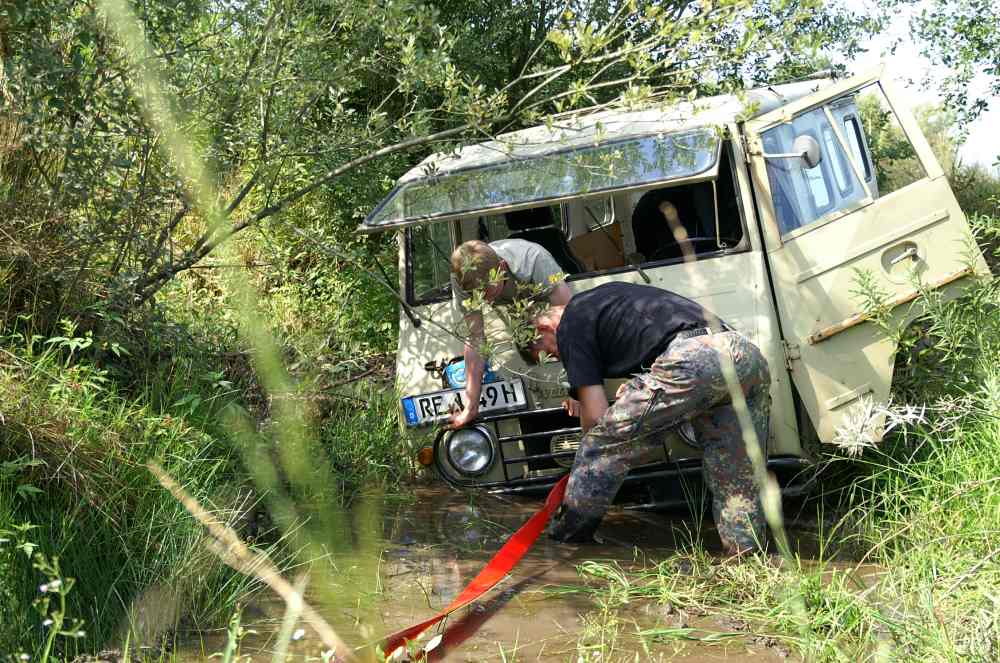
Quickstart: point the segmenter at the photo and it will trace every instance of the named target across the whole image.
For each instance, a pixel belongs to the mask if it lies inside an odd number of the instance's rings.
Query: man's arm
[[[552,305],[557,306],[565,306],[573,295],[565,281],[560,281],[549,294],[549,300]],[[562,405],[569,416],[574,417],[580,416],[580,402],[572,398],[563,399]]]
[[[578,393],[581,406],[581,428],[584,433],[588,432],[609,407],[603,385],[590,385],[579,388]]]
[[[560,281],[552,290],[549,294],[549,300],[552,305],[557,306],[567,305],[572,295],[572,293],[565,281]]]
[[[485,340],[483,315],[480,311],[468,311],[464,317],[470,333],[464,347],[464,352],[466,383],[465,392],[465,406],[463,410],[453,415],[449,421],[448,427],[455,428],[466,426],[478,417],[483,376],[485,371],[485,362],[479,352],[479,348]]]

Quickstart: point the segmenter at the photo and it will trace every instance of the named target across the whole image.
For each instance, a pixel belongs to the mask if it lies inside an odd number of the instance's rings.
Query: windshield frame
[[[412,225],[398,230],[403,233],[405,287],[404,291],[405,299],[410,306],[416,307],[448,301],[453,298],[453,291],[454,285],[449,272],[447,283],[448,287],[446,292],[430,297],[418,298],[416,291],[416,261],[415,257],[413,231],[419,226]],[[434,224],[441,223],[446,225],[448,233],[448,242],[446,260],[453,249],[456,238],[455,220],[435,221]]]
[[[535,207],[545,204],[555,204],[584,197],[596,196],[627,189],[642,188],[664,184],[668,182],[715,176],[718,170],[723,140],[714,126],[703,126],[682,131],[670,132],[655,132],[624,137],[593,144],[572,146],[529,157],[515,158],[483,166],[471,166],[455,169],[442,174],[415,178],[397,184],[364,220],[358,228],[363,234],[403,228],[420,224],[442,222],[480,214],[493,214]],[[427,214],[379,224],[371,223],[391,201],[392,202],[408,188],[425,183],[438,181],[472,171],[486,171],[504,168],[515,162],[538,162],[556,157],[598,148],[606,148],[627,143],[635,143],[645,140],[668,137],[684,137],[701,134],[715,142],[711,147],[712,155],[705,167],[678,175],[640,182],[622,183],[577,192],[497,204],[435,214]]]

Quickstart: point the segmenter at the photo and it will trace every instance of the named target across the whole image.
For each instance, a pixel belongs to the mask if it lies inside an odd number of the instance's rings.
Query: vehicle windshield
[[[417,306],[443,301],[450,297],[450,251],[455,243],[474,240],[490,243],[511,239],[527,240],[547,250],[569,281],[643,267],[659,267],[694,260],[708,259],[726,252],[745,250],[745,227],[735,172],[733,146],[724,141],[713,174],[691,180],[674,181],[580,197],[554,203],[544,202],[535,207],[471,214],[452,222],[431,222],[411,226],[405,230],[409,304]]]
[[[371,229],[404,226],[422,220],[447,218],[615,189],[641,186],[700,174],[716,165],[719,152],[719,137],[713,129],[701,129],[682,133],[654,135],[505,162],[407,182],[397,187],[366,220],[364,225]]]

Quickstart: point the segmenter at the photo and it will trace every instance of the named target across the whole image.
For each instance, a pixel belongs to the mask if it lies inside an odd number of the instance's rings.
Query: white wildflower
[[[969,394],[959,396],[946,396],[940,398],[929,408],[935,412],[934,423],[934,432],[939,433],[952,430],[964,419],[974,413],[976,406],[975,398]]]
[[[299,640],[304,637],[305,633],[306,632],[304,628],[298,628],[292,635],[292,640],[295,641]]]
[[[885,434],[896,428],[926,422],[925,407],[911,405],[893,406],[891,402],[883,405],[868,397],[862,397],[854,406],[849,409],[841,424],[837,429],[832,443],[849,455],[858,456],[867,448],[875,448]]]
[[[881,409],[886,418],[883,434],[887,433],[898,427],[908,426],[926,423],[926,409],[924,406],[908,405],[893,406],[891,402]]]
[[[43,626],[47,627],[52,625],[54,620],[50,619],[45,619],[42,623]]]

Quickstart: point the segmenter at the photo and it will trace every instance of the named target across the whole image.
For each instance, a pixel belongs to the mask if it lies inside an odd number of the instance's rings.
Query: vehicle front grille
[[[486,481],[461,477],[441,471],[441,477],[457,488],[476,488],[505,493],[533,493],[547,490],[571,468],[582,434],[577,419],[568,417],[561,407],[514,414],[506,413],[485,416],[478,421],[492,428],[499,446],[498,460],[503,466],[503,479]],[[627,503],[646,507],[684,504],[687,497],[662,496],[659,488],[672,486],[674,481],[686,476],[696,477],[701,475],[701,461],[697,458],[672,460],[664,447],[664,460],[651,462],[631,468],[617,497]],[[784,472],[783,486],[790,482],[807,486],[812,484],[796,478],[808,464],[803,458],[789,456],[768,458],[768,469]],[[522,433],[501,436],[499,422],[514,417],[518,418]],[[442,429],[435,440],[435,459],[440,458],[439,446],[446,432]],[[527,473],[520,469],[513,476],[508,467],[527,464]],[[676,431],[685,439],[684,431]],[[523,453],[517,446],[523,444]]]
[[[510,436],[508,441],[512,443],[518,440],[523,442],[529,471],[571,467],[573,458],[581,433],[579,419],[568,416],[563,408],[550,408],[519,414],[518,419],[522,434],[515,436]],[[566,443],[571,440],[575,441],[576,447]],[[502,437],[501,444],[506,440]]]
[[[489,414],[479,419],[477,423],[490,429],[498,446],[497,461],[502,469],[502,479],[493,472],[493,478],[486,480],[475,477],[463,477],[452,471],[442,463],[443,451],[441,447],[447,431],[442,429],[434,440],[434,461],[441,476],[453,486],[464,488],[509,489],[527,489],[551,485],[571,467],[581,432],[578,419],[569,417],[561,407],[557,407],[524,412]],[[520,433],[503,434],[501,423],[515,418],[519,425]]]
[[[553,455],[554,461],[560,466],[566,468],[571,468],[573,463],[573,458],[562,455],[566,452],[571,452],[575,454],[580,445],[581,437],[581,433],[565,433],[567,434],[556,435],[551,438],[550,451]]]

